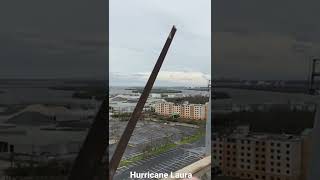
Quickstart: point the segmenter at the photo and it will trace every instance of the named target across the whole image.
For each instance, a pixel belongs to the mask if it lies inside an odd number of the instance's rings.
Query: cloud
[[[156,81],[156,85],[163,86],[206,86],[211,77],[211,75],[200,72],[192,71],[161,71],[158,75]],[[134,80],[136,85],[144,86],[147,81],[150,75],[150,72],[146,72],[134,73],[131,74],[127,73],[127,74],[116,72],[111,72],[110,75],[111,81],[111,85],[126,85],[125,82],[129,82]]]
[[[316,7],[320,6],[320,1],[314,1],[284,0],[280,1],[276,0],[261,1],[249,0],[238,1],[224,0],[215,0],[213,8],[213,54],[212,69],[215,77],[237,78],[244,79],[306,79],[309,68],[310,57],[315,56],[319,56],[320,48],[320,35],[319,37],[320,24],[318,20],[320,13]]]
[[[1,51],[0,56],[1,61],[0,74],[0,78],[82,78],[105,79],[107,75],[108,61],[108,30],[107,1],[74,0],[64,1],[52,1],[30,0],[26,1],[10,0],[10,1],[0,1],[0,47]]]
[[[157,80],[156,84],[163,85],[177,85],[200,84],[197,82],[204,82],[200,75],[192,74],[195,72],[201,72],[204,74],[210,74],[211,68],[211,15],[210,0],[201,0],[197,1],[189,0],[156,0],[152,1],[146,0],[111,0],[110,3],[110,61],[110,72],[118,72],[118,77],[111,74],[109,79],[112,84],[135,84],[144,85],[148,76],[147,72],[151,72],[170,31],[172,25],[176,25],[177,31],[166,57]],[[182,73],[187,70],[194,78],[190,79]],[[198,76],[198,81],[193,80]],[[164,73],[168,75],[160,75]],[[168,79],[171,75],[172,79]]]

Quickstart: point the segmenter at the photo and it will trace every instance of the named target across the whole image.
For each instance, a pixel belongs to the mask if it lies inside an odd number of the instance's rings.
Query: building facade
[[[237,177],[242,179],[263,180],[300,180],[302,175],[302,147],[303,142],[301,137],[297,136],[280,134],[261,134],[245,133],[234,133],[223,136],[214,136],[212,144],[213,165],[221,168],[223,175]]]
[[[188,119],[195,119],[202,120],[206,119],[208,108],[208,103],[204,104],[175,104],[171,102],[165,102],[161,103],[157,103],[155,106],[155,112],[161,115],[168,116],[170,116],[174,114],[178,114],[181,116],[180,117]]]

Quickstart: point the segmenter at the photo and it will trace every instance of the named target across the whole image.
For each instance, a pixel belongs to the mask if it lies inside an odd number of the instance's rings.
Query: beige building
[[[227,176],[239,177],[243,179],[262,180],[302,180],[302,156],[303,154],[302,147],[303,142],[301,137],[297,136],[282,134],[263,134],[238,132],[223,136],[215,136],[213,139],[212,146],[213,165],[218,166],[221,168],[223,174]]]
[[[208,103],[204,104],[175,104],[171,102],[166,102],[164,103],[157,103],[155,106],[155,112],[161,115],[168,116],[170,116],[174,114],[178,114],[181,116],[179,117],[190,119],[206,119]]]

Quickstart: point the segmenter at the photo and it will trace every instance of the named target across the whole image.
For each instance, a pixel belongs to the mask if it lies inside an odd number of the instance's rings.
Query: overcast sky
[[[231,0],[214,0],[213,9],[213,59],[212,70],[214,79],[223,77],[228,78],[253,79],[306,79],[308,72],[310,59],[314,56],[320,57],[320,13],[319,9],[320,5],[320,1],[316,0],[300,1],[302,0],[265,0],[261,1],[253,0],[241,0],[237,1]]]
[[[107,1],[99,0],[28,0],[24,1],[18,0],[0,0],[0,7],[0,78],[83,78],[106,79],[108,66],[107,68],[108,57],[107,53],[108,47],[108,33],[107,29],[108,21],[107,11],[108,11]]]
[[[173,24],[177,26],[177,31],[157,79],[155,86],[170,86],[174,85],[179,86],[206,86],[211,75],[211,0],[136,0],[110,0],[110,19],[110,43],[110,56],[109,63],[110,85],[127,85],[132,86],[145,84],[149,75],[152,70],[169,33]]]

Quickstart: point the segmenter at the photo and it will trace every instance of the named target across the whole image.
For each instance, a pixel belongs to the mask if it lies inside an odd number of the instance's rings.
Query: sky
[[[265,80],[303,80],[307,79],[310,66],[310,60],[314,57],[320,57],[320,13],[319,9],[320,5],[320,1],[314,0],[303,1],[299,0],[265,0],[261,1],[253,0],[243,0],[239,1],[227,0],[214,0],[212,12],[213,27],[212,31],[213,41],[212,74],[213,78],[227,78],[242,79]]]
[[[112,86],[144,86],[152,70],[173,25],[177,26],[177,31],[166,57],[154,86],[207,86],[208,81],[211,77],[211,0],[151,0],[109,0],[110,9],[109,16],[110,29],[109,40],[109,84]]]
[[[78,78],[101,79],[106,79],[108,75],[107,71],[108,69],[108,6],[107,1],[95,0],[29,0],[25,1],[15,0],[0,0],[0,58],[1,62],[0,67],[0,78]]]

